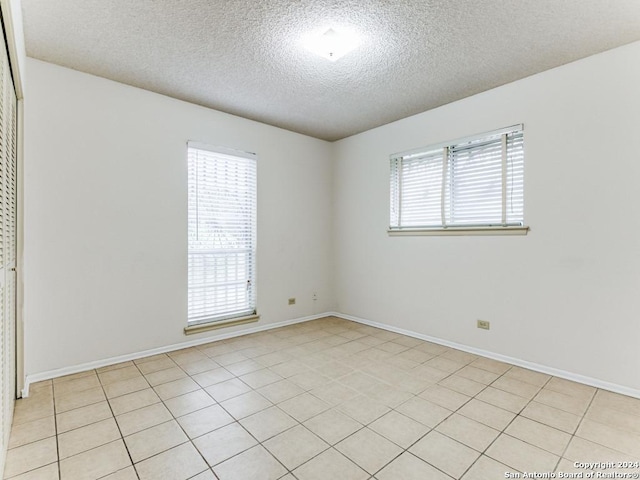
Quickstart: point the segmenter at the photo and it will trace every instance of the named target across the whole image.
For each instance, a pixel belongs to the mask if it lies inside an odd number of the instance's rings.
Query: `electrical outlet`
[[[294,298],[289,298],[288,301],[288,305],[294,305],[296,303],[296,299]]]
[[[490,329],[490,322],[488,321],[481,320],[477,320],[477,328],[488,330]]]
[[[314,292],[312,296],[312,300],[315,301],[317,301],[318,297],[318,296],[316,292]]]

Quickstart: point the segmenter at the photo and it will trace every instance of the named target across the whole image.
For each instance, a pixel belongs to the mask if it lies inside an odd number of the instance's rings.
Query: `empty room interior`
[[[640,478],[640,135],[640,3],[635,0],[420,1],[284,0],[0,0],[3,34],[0,65],[0,471],[10,480],[490,480],[502,478]]]

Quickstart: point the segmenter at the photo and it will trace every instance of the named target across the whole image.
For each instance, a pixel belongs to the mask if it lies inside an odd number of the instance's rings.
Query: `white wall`
[[[640,100],[640,42],[595,56],[342,140],[335,145],[335,224],[337,309],[347,314],[640,390]],[[525,124],[525,221],[532,229],[527,237],[389,237],[389,154],[512,125]],[[491,320],[491,331],[477,330],[476,319]]]
[[[328,143],[28,58],[24,185],[25,368],[28,375],[192,340],[199,337],[182,335],[186,320],[187,235],[186,142],[191,140],[258,153],[258,309],[261,316],[260,325],[321,313],[334,308],[332,286],[331,147]],[[296,306],[287,306],[288,297],[297,297]],[[313,291],[318,293],[318,301],[312,302]]]

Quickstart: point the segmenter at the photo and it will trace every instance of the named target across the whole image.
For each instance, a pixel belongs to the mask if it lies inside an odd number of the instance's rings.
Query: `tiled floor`
[[[17,402],[4,478],[39,480],[128,479],[313,480],[413,480],[451,479],[486,480],[505,478],[505,472],[585,472],[593,471],[574,467],[574,462],[640,462],[640,401],[393,333],[334,318],[328,318],[120,364],[32,385],[30,397]],[[623,468],[618,472],[639,473],[640,468]]]

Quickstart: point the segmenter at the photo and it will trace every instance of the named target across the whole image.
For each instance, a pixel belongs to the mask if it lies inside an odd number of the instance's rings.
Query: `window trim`
[[[505,235],[505,236],[522,235],[527,235],[530,229],[530,226],[509,226],[497,225],[499,226],[475,227],[437,227],[390,229],[386,230],[389,236],[467,236],[471,235],[478,236]]]
[[[184,328],[184,335],[194,334],[216,329],[248,323],[256,322],[261,318],[257,312],[257,297],[256,293],[257,273],[257,250],[255,240],[257,236],[257,154],[252,152],[243,151],[219,146],[214,146],[200,142],[187,141],[187,162],[189,157],[189,151],[192,149],[250,160],[255,162],[256,183],[254,192],[255,198],[253,225],[253,234],[254,240],[252,258],[253,284],[252,282],[253,296],[253,308],[224,315],[212,316],[208,316],[194,320],[189,320],[189,316],[187,311],[186,325]],[[187,257],[190,252],[189,246],[187,249]]]
[[[502,201],[503,205],[503,223],[495,224],[454,225],[420,226],[412,226],[406,227],[390,225],[387,230],[388,236],[440,236],[485,235],[526,235],[530,229],[526,224],[505,223],[505,206],[506,198],[505,191],[506,185],[505,178],[507,174],[504,164],[506,153],[505,135],[514,132],[524,132],[524,124],[515,124],[515,125],[435,144],[393,154],[389,156],[390,163],[406,160],[411,160],[416,158],[434,154],[439,150],[447,152],[450,147],[457,146],[461,144],[470,143],[490,137],[502,136],[503,148],[503,167],[502,171],[503,185]],[[443,161],[443,185],[449,162]],[[441,200],[442,217],[444,217],[445,203]],[[402,201],[400,196],[396,208],[400,209]],[[394,209],[392,197],[390,207]],[[444,187],[440,192],[444,197]],[[401,186],[401,177],[399,181]]]

